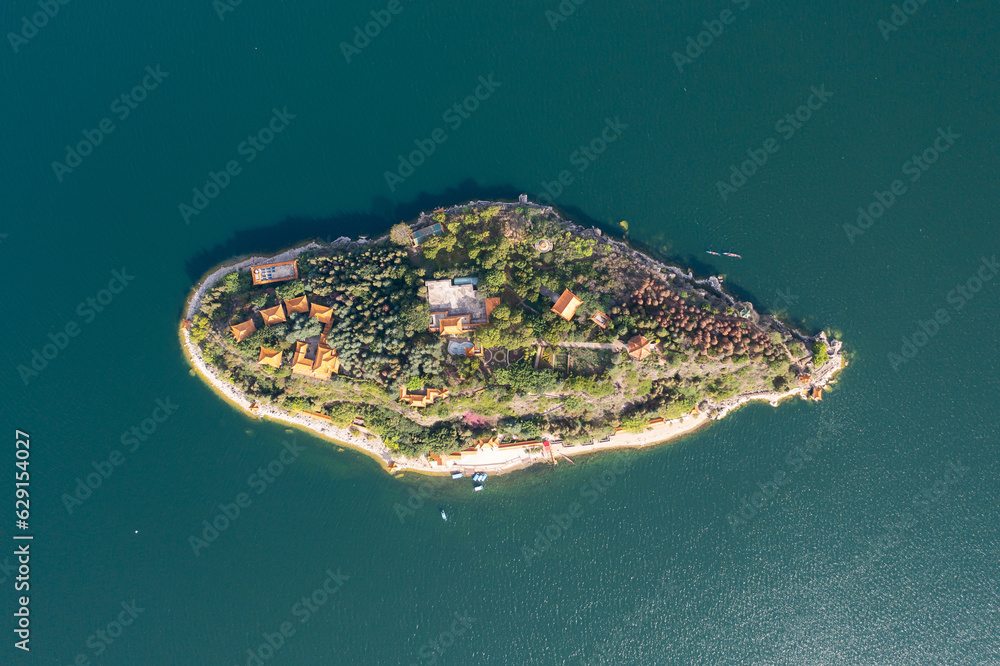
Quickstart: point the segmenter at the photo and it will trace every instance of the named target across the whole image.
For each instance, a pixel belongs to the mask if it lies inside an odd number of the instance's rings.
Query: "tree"
[[[818,368],[826,363],[829,359],[827,347],[821,340],[814,343],[812,349],[814,366]]]
[[[400,246],[409,247],[412,245],[413,239],[412,231],[408,225],[402,222],[400,222],[392,227],[390,231],[390,240]]]
[[[508,386],[515,391],[520,392],[542,393],[559,388],[559,379],[554,372],[547,370],[535,371],[525,358],[505,368],[498,369],[495,373],[496,380],[502,385]]]

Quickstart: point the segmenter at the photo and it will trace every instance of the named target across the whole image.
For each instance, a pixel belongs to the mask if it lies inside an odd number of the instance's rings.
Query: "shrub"
[[[641,433],[648,427],[649,419],[644,416],[634,416],[626,419],[622,422],[621,427],[627,431],[633,433]]]

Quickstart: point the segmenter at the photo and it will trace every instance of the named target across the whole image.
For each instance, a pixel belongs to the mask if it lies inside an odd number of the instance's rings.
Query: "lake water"
[[[0,609],[8,619],[0,662],[15,664],[787,664],[1000,664],[998,308],[998,29],[995,3],[930,1],[895,11],[891,2],[778,6],[753,0],[714,3],[470,2],[225,3],[53,3],[48,18],[34,1],[16,0],[0,9],[7,44],[0,60],[3,88],[0,249],[5,275],[2,363],[5,474],[14,474],[16,428],[31,436],[31,652],[14,649],[14,515],[2,522]],[[301,433],[246,418],[190,375],[175,332],[185,295],[207,268],[236,254],[274,251],[307,238],[370,235],[439,205],[522,193],[553,202],[572,219],[612,230],[627,219],[632,240],[703,275],[724,274],[732,291],[810,330],[833,329],[851,351],[851,365],[821,403],[751,405],[683,441],[622,456],[608,454],[492,479],[481,494],[464,482],[388,478],[371,459]],[[188,537],[205,532],[204,520],[226,526],[196,554]],[[710,257],[705,250],[738,252],[743,260]],[[97,490],[79,490],[89,474],[100,476]]]

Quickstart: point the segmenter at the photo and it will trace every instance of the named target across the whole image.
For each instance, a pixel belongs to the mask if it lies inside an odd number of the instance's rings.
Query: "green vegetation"
[[[402,456],[457,450],[494,433],[530,440],[550,433],[570,443],[599,439],[619,428],[640,433],[652,418],[677,418],[707,400],[707,406],[748,391],[784,390],[807,354],[801,342],[787,342],[796,358],[787,355],[782,333],[738,316],[731,304],[684,277],[637,264],[634,256],[592,233],[572,228],[547,209],[493,205],[434,213],[431,219],[445,231],[414,248],[410,226],[395,224],[385,239],[298,256],[299,279],[254,288],[248,271],[230,273],[204,295],[190,327],[190,337],[220,376],[260,403],[327,414],[339,427],[364,427]],[[425,280],[476,276],[480,298],[496,298],[489,321],[463,336],[487,351],[483,357],[448,355],[446,339],[428,331],[431,316]],[[307,342],[312,356],[325,326],[305,313],[290,313],[283,324],[264,326],[258,311],[300,295],[333,311],[326,343],[339,354],[340,372],[326,381],[290,373],[291,352],[297,342]],[[399,401],[399,387],[415,392],[447,388],[450,396],[418,410]],[[609,343],[645,336],[656,348],[639,361]],[[583,302],[568,321],[552,311],[553,301],[567,288]],[[261,345],[283,352],[283,367],[261,366],[257,361]],[[258,330],[236,344],[229,327],[252,318]],[[613,321],[605,331],[589,320],[598,309]],[[817,367],[828,359],[826,346],[818,342],[812,349]],[[540,239],[551,240],[552,250],[541,254],[533,245]]]
[[[817,368],[825,364],[829,359],[827,347],[823,342],[817,340],[812,347],[813,357],[813,364]]]

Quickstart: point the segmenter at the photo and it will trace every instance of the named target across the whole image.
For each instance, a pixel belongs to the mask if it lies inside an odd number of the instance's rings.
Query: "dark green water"
[[[998,253],[999,23],[995,3],[929,0],[884,40],[877,22],[892,17],[890,2],[837,4],[584,2],[553,30],[546,15],[557,3],[409,2],[349,64],[338,46],[387,2],[282,6],[245,1],[220,20],[210,0],[164,3],[69,2],[26,42],[0,54],[3,93],[0,246],[5,278],[2,360],[5,502],[0,563],[14,562],[14,429],[31,434],[31,653],[14,649],[14,582],[1,571],[2,663],[189,664],[240,664],[286,621],[294,631],[266,664],[969,664],[1000,663],[1000,578],[998,574],[998,276],[967,297],[948,294]],[[420,211],[484,196],[540,195],[566,169],[573,178],[555,202],[577,220],[611,227],[628,219],[633,239],[705,274],[725,273],[731,289],[810,327],[832,327],[852,349],[852,365],[821,404],[753,405],[679,443],[630,455],[597,457],[493,480],[475,497],[465,483],[432,482],[434,496],[402,522],[394,509],[419,482],[390,479],[364,456],[242,416],[190,375],[175,333],[183,298],[205,269],[237,253],[272,251],[308,237],[371,234]],[[187,225],[177,208],[231,159],[242,171]],[[383,174],[437,128],[448,138],[393,192]],[[60,183],[51,164],[108,117],[115,129]],[[188,539],[244,491],[253,502],[196,557]],[[715,185],[771,137],[778,150],[724,202]],[[907,189],[852,243],[843,227],[898,178]],[[70,514],[62,498],[117,449],[125,460]],[[71,322],[80,330],[37,376],[23,380],[17,369]],[[725,29],[680,73],[671,56],[727,9]],[[294,117],[250,163],[237,146],[285,108]],[[960,136],[942,152],[913,183],[903,165],[949,127]],[[113,100],[142,82],[146,66],[168,73],[124,119]],[[441,116],[491,76],[500,84],[459,126]],[[949,317],[905,364],[889,360],[942,307]],[[775,123],[807,102],[813,85],[833,94],[790,135]],[[98,313],[77,308],[123,269],[135,278]],[[178,407],[144,442],[119,439],[169,398]],[[263,491],[250,476],[280,456],[284,439],[304,448]],[[573,152],[600,136],[608,117],[628,126],[592,161]],[[328,570],[341,574],[332,597],[306,616],[296,602],[322,588]],[[17,30],[38,5],[18,0],[0,9],[4,31]],[[788,481],[757,510],[743,504],[780,470]],[[554,540],[530,559],[523,552],[546,527]],[[551,525],[576,500],[583,512],[564,528]],[[705,249],[740,252],[744,260],[714,260]],[[813,437],[820,447],[808,460],[794,449]]]

